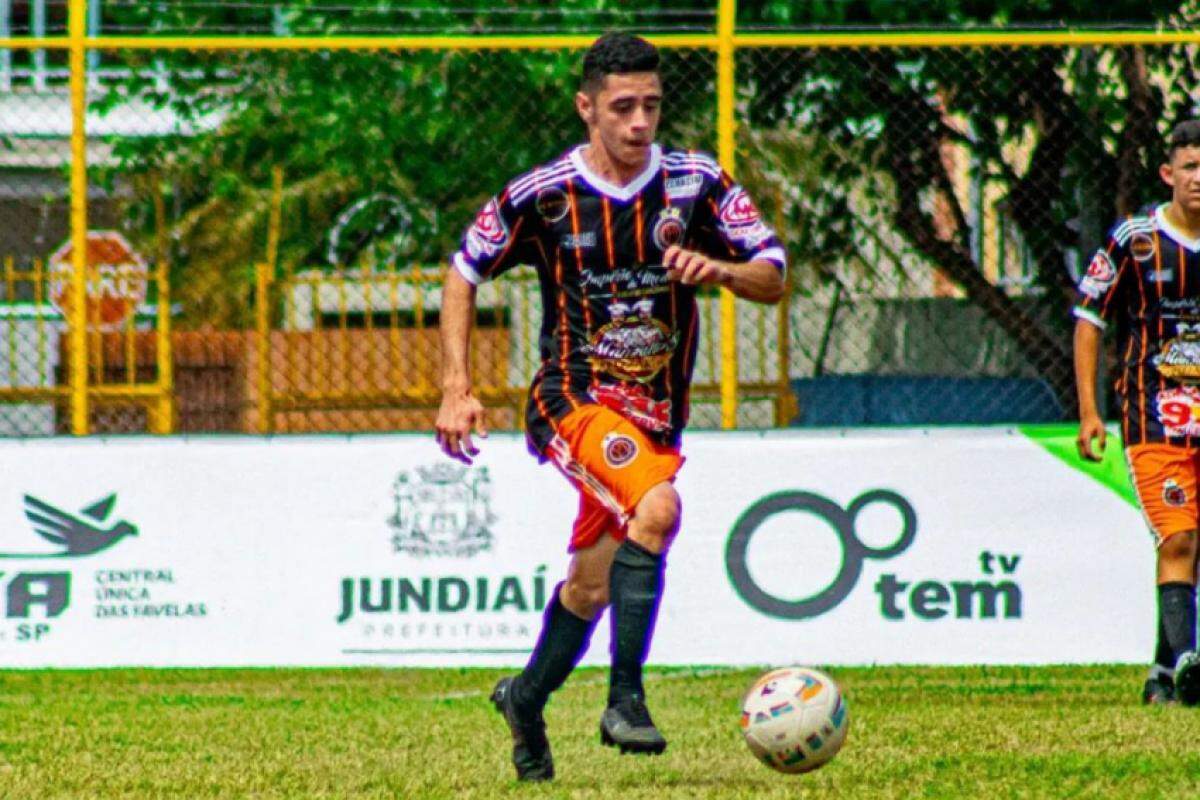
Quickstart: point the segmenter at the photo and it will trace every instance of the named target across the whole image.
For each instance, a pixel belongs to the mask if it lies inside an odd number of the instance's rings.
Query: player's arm
[[[1080,425],[1077,440],[1077,445],[1080,455],[1087,460],[1097,461],[1101,460],[1106,441],[1106,430],[1097,406],[1096,393],[1096,384],[1103,332],[1101,328],[1085,318],[1077,318],[1074,333],[1074,367],[1079,408]],[[1098,446],[1093,450],[1093,438]]]
[[[757,259],[742,263],[729,262],[709,257],[702,253],[685,249],[676,245],[668,248],[664,254],[664,265],[668,271],[668,277],[686,285],[717,285],[730,289],[737,297],[757,302],[772,304],[778,303],[784,294],[784,277],[779,265],[769,260]]]
[[[469,363],[470,336],[475,312],[476,287],[463,277],[457,269],[451,268],[447,272],[443,288],[440,318],[440,333],[442,349],[442,400],[435,426],[437,442],[448,456],[470,463],[472,458],[480,452],[470,437],[473,430],[483,437],[487,435],[482,404],[472,393]]]
[[[1076,318],[1073,349],[1073,355],[1080,424],[1077,439],[1078,452],[1086,460],[1101,461],[1106,439],[1106,430],[1098,408],[1096,396],[1096,384],[1104,330],[1111,315],[1121,304],[1123,293],[1127,292],[1128,276],[1132,273],[1127,268],[1129,261],[1128,254],[1116,236],[1119,225],[1109,234],[1107,245],[1096,252],[1078,286],[1076,302],[1073,313]]]

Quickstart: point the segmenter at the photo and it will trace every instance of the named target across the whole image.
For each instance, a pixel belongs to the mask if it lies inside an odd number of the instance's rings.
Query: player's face
[[[645,163],[659,123],[662,94],[660,78],[655,72],[642,73],[606,75],[602,87],[593,95],[581,92],[577,98],[577,107],[588,126],[592,144],[602,146],[613,160],[627,166],[638,168]]]
[[[1200,146],[1188,146],[1179,148],[1174,152],[1169,163],[1161,166],[1160,174],[1164,182],[1172,187],[1172,201],[1190,215],[1200,216]]]

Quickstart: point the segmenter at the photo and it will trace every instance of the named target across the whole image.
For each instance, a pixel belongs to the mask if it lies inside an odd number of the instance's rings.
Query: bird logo
[[[61,552],[45,553],[0,553],[0,558],[43,558],[88,556],[105,550],[127,536],[138,535],[137,527],[125,520],[119,520],[105,527],[117,499],[114,493],[82,509],[79,516],[66,512],[30,495],[24,495],[24,513],[36,533],[49,542],[61,548]]]

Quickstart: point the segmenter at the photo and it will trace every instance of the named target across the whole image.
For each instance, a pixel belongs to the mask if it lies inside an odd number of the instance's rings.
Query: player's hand
[[[1080,456],[1086,460],[1098,462],[1102,460],[1103,452],[1105,448],[1107,432],[1103,422],[1096,413],[1082,416],[1077,439],[1077,446]],[[1093,446],[1093,439],[1096,439],[1096,447]]]
[[[448,391],[444,393],[442,401],[435,424],[435,437],[443,452],[451,458],[470,464],[480,451],[471,438],[472,430],[482,438],[487,438],[483,405],[469,391]]]
[[[701,253],[685,249],[677,245],[672,245],[664,251],[663,264],[667,271],[669,279],[685,285],[706,285],[713,284],[726,285],[729,277],[729,271],[723,262],[708,257]]]

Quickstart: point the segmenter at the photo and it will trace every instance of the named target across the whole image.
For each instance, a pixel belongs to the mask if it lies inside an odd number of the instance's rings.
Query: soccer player
[[[1157,544],[1158,627],[1155,658],[1143,691],[1144,703],[1200,703],[1200,660],[1196,653],[1196,573],[1198,514],[1197,477],[1200,460],[1200,119],[1180,123],[1169,135],[1167,162],[1160,167],[1160,177],[1171,189],[1171,200],[1118,223],[1110,232],[1106,246],[1096,253],[1079,285],[1074,342],[1074,357],[1080,413],[1078,448],[1084,458],[1099,461],[1107,435],[1096,404],[1095,387],[1102,332],[1110,321],[1116,320],[1120,374],[1117,380],[1126,457],[1142,510]]]
[[[534,651],[521,674],[499,680],[491,699],[510,727],[517,777],[523,780],[548,780],[555,774],[542,711],[551,693],[561,686],[585,651],[597,618],[611,602],[612,654],[608,703],[600,719],[601,742],[634,753],[661,753],[667,745],[646,708],[642,672],[663,590],[664,557],[679,527],[681,504],[672,481],[683,462],[679,437],[688,417],[688,393],[698,342],[697,289],[707,285],[725,286],[741,298],[774,304],[783,296],[785,251],[748,196],[709,155],[660,147],[655,141],[662,100],[658,50],[640,37],[618,33],[601,36],[585,54],[576,107],[587,128],[587,142],[515,179],[484,205],[465,235],[445,280],[442,309],[443,398],[436,424],[437,439],[448,456],[468,461],[479,452],[471,434],[486,435],[481,404],[471,393],[468,350],[476,286],[521,263],[536,266],[543,304],[539,367],[527,403],[527,442],[540,461],[551,460],[579,493],[579,506],[568,548],[572,555],[565,581],[554,589]]]

